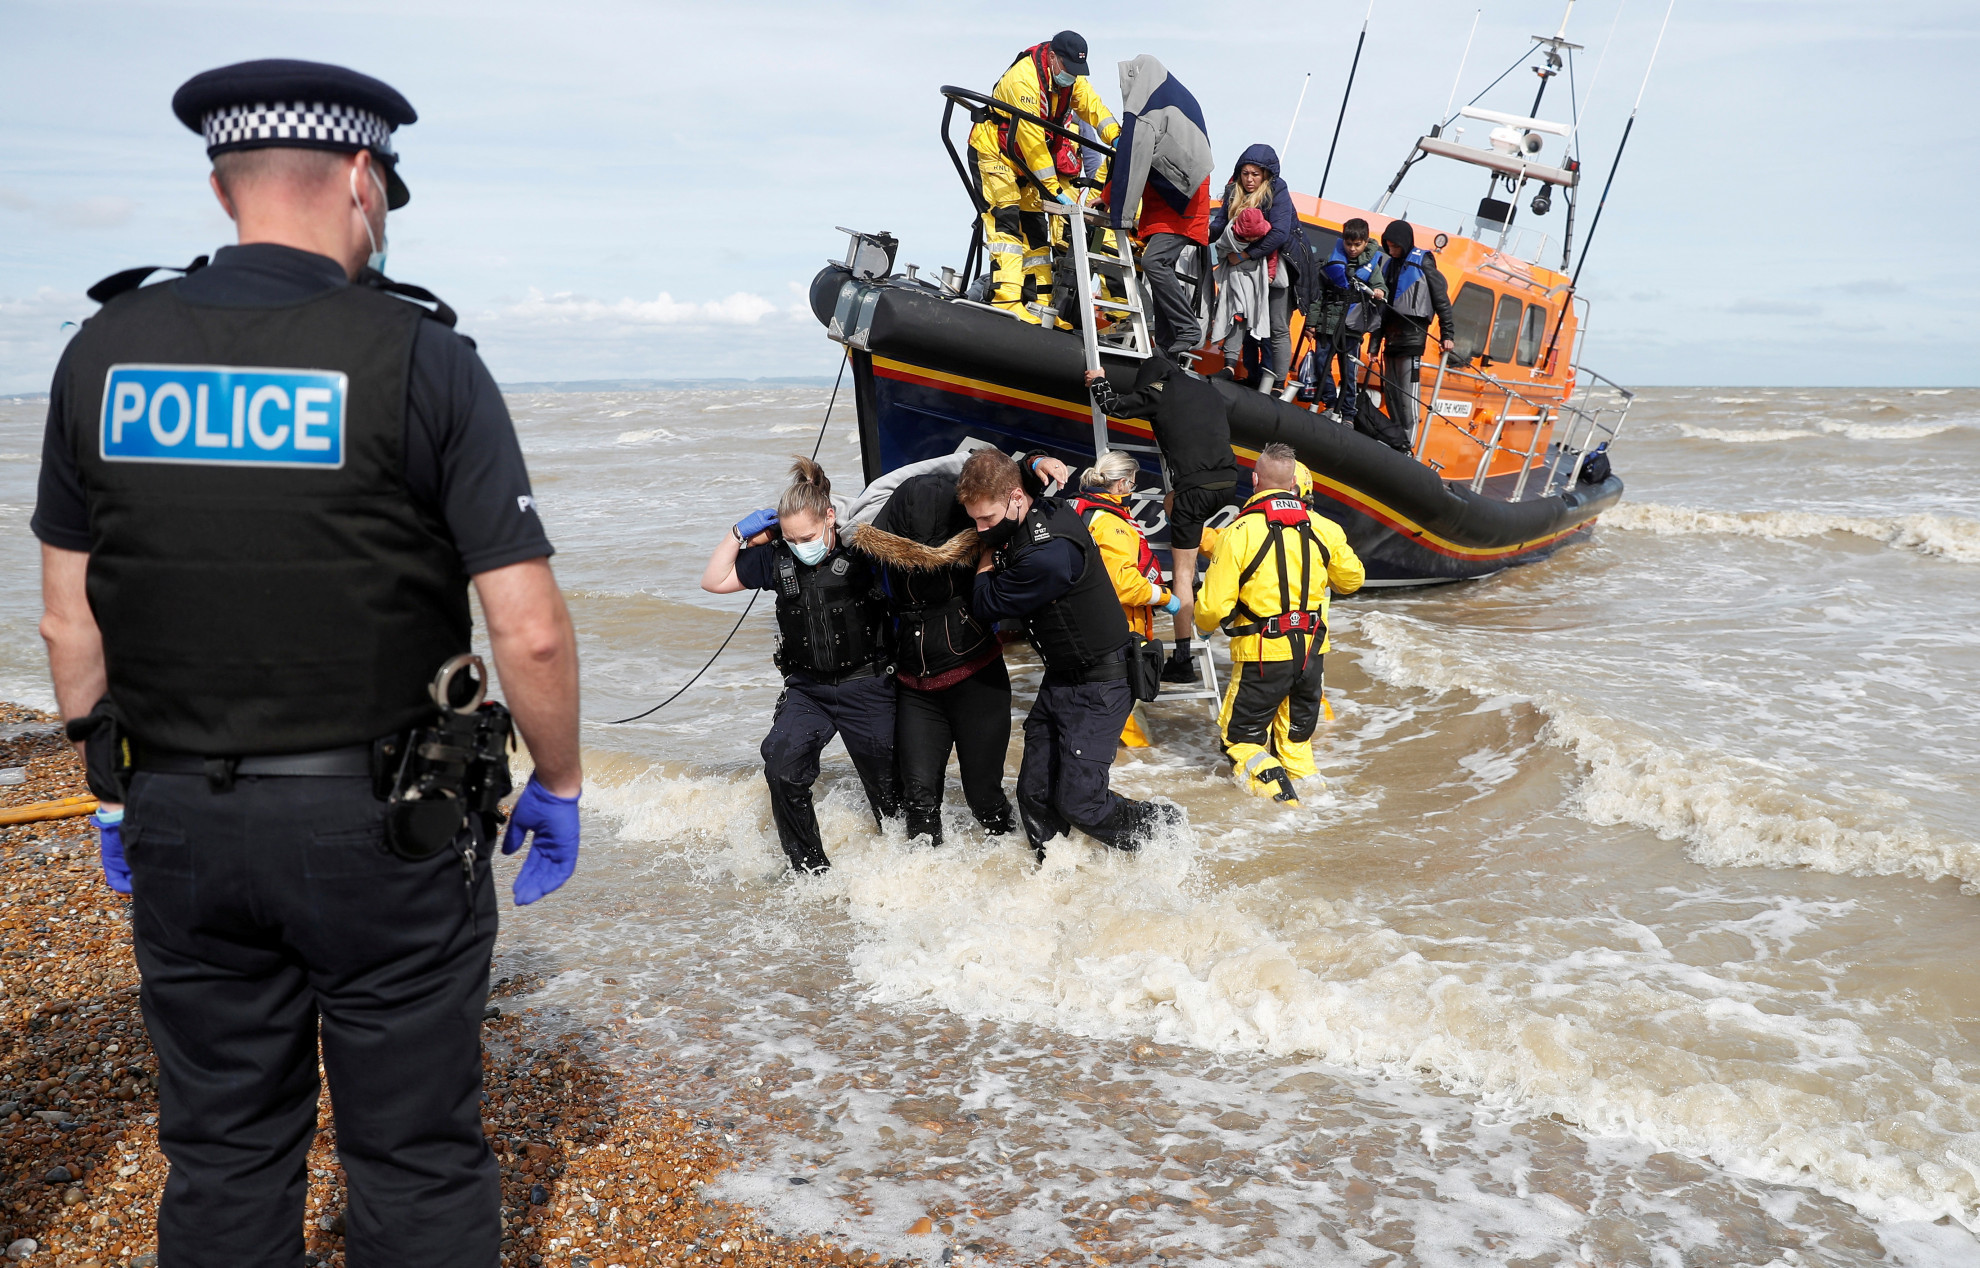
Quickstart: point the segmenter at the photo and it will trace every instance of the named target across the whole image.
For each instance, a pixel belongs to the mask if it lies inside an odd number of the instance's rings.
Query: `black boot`
[[[1165,663],[1160,676],[1160,681],[1167,683],[1188,684],[1194,685],[1200,681],[1192,655],[1179,649],[1169,657]]]

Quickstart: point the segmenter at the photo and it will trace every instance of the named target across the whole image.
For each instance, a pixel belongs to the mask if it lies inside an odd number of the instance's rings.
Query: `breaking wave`
[[[1885,441],[1921,439],[1953,429],[1961,425],[1953,421],[1910,423],[1866,423],[1817,419],[1804,427],[1725,428],[1678,423],[1678,432],[1685,437],[1734,444],[1770,443],[1828,435],[1841,436],[1848,440]]]
[[[1819,433],[1803,429],[1784,428],[1730,429],[1707,427],[1681,422],[1678,427],[1680,433],[1686,437],[1730,443],[1765,443],[1810,437]]]
[[[1955,516],[1922,513],[1892,517],[1855,516],[1793,511],[1722,512],[1656,504],[1626,502],[1605,513],[1600,523],[1612,528],[1663,536],[1719,534],[1793,540],[1838,532],[1874,540],[1893,548],[1964,563],[1980,563],[1980,521]]]
[[[1579,813],[1595,825],[1631,824],[1690,844],[1689,857],[1706,866],[1806,867],[1838,875],[1908,875],[1930,881],[1953,876],[1971,890],[1980,888],[1980,841],[1944,839],[1908,816],[1909,803],[1892,793],[1858,794],[1851,801],[1825,800],[1793,787],[1759,765],[1701,744],[1673,747],[1620,720],[1591,713],[1561,693],[1533,690],[1511,666],[1488,662],[1424,636],[1419,623],[1395,614],[1367,613],[1359,621],[1366,665],[1387,682],[1429,690],[1463,690],[1486,699],[1528,699],[1548,717],[1542,738],[1575,756],[1588,770],[1577,796]]]

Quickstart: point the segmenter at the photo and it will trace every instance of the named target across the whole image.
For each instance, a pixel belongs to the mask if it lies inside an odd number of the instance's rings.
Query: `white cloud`
[[[651,301],[625,298],[607,302],[565,292],[547,295],[533,287],[524,301],[485,311],[480,317],[481,321],[504,326],[545,327],[601,324],[620,327],[681,326],[753,326],[781,310],[778,305],[759,295],[739,291],[726,297],[700,302],[678,300],[664,291]]]
[[[131,198],[114,196],[89,197],[69,202],[43,203],[17,190],[0,188],[0,208],[21,212],[37,212],[50,224],[63,228],[116,228],[124,226],[132,219],[137,205]]]

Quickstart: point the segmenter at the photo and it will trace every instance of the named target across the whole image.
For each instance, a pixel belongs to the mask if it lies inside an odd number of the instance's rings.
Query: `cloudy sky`
[[[821,262],[844,251],[836,224],[894,231],[906,262],[959,265],[969,231],[967,205],[935,135],[941,83],[987,88],[1018,49],[1071,25],[1090,39],[1097,87],[1118,104],[1117,61],[1154,53],[1203,101],[1221,164],[1252,141],[1283,142],[1305,74],[1313,79],[1285,164],[1296,190],[1316,187],[1366,0],[1271,5],[1041,4],[509,3],[116,3],[0,1],[0,392],[41,390],[91,281],[134,263],[180,263],[231,238],[205,184],[202,146],[168,111],[174,87],[199,69],[258,56],[297,56],[353,65],[398,86],[422,115],[398,140],[414,202],[391,220],[391,272],[446,296],[502,381],[829,375],[838,358],[801,300]],[[1680,0],[1582,282],[1594,306],[1588,363],[1626,383],[1935,384],[1980,383],[1980,349],[1969,310],[1980,268],[1962,237],[1979,222],[1980,154],[1960,94],[1980,53],[1980,8],[1965,0]],[[1450,94],[1478,0],[1378,0],[1329,188],[1331,197],[1371,204]],[[1567,34],[1587,47],[1576,67],[1587,183],[1583,233],[1650,55],[1666,0],[1578,0]],[[1487,0],[1457,94],[1467,100],[1560,20],[1564,0]],[[1402,187],[1417,221],[1457,220],[1428,206],[1471,207],[1485,190],[1476,170],[1425,164]],[[1524,113],[1536,83],[1523,64],[1480,104]],[[1569,91],[1557,80],[1542,115],[1567,117]]]

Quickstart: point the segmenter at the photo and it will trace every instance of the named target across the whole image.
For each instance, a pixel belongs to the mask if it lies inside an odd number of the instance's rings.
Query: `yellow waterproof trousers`
[[[984,240],[992,281],[989,302],[1039,325],[1052,310],[1052,232],[1041,206],[1039,190],[1028,182],[1020,185],[1014,170],[1000,155],[988,155],[974,147],[971,152],[982,196],[989,205],[982,216]]]

